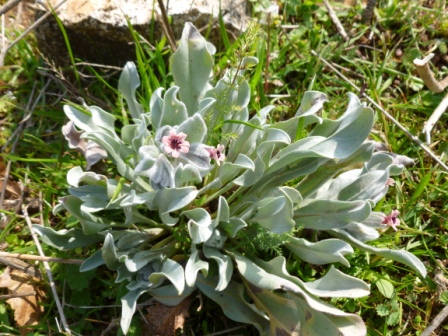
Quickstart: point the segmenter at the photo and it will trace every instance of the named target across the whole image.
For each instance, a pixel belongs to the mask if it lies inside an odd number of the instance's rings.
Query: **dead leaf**
[[[38,287],[39,279],[15,269],[11,270],[8,266],[0,277],[0,287],[8,288],[9,293],[21,295],[30,294],[26,296],[16,297],[6,300],[6,302],[10,305],[14,312],[14,318],[21,331],[21,335],[25,335],[34,330],[28,326],[37,325],[43,312],[43,306],[39,305],[39,302],[42,302],[45,297],[45,292]]]
[[[73,121],[69,121],[67,124],[62,127],[62,132],[64,136],[68,142],[70,148],[77,149],[83,154],[87,162],[86,170],[88,170],[95,164],[101,160],[107,157],[107,152],[98,144],[90,140],[86,141],[85,139],[80,136],[85,132],[80,132],[76,130],[75,126]]]
[[[143,326],[145,335],[162,336],[170,336],[175,335],[175,331],[180,328],[180,330],[184,328],[185,321],[188,316],[188,310],[192,301],[191,297],[188,297],[176,306],[167,306],[157,302],[153,305],[147,308],[147,313],[145,317],[149,323]]]

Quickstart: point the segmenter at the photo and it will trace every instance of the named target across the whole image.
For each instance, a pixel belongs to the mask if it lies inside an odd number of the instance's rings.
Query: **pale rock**
[[[161,13],[156,0],[69,0],[57,10],[59,18],[64,25],[75,58],[88,62],[110,65],[123,66],[128,60],[135,60],[135,48],[126,20],[126,16],[135,30],[139,32],[150,44],[155,44],[160,40],[162,29],[158,22],[157,13]],[[213,24],[207,40],[213,43],[219,43],[220,36],[218,19],[219,9],[219,3],[224,14],[224,21],[231,38],[239,35],[248,27],[249,19],[246,13],[246,0],[169,0],[168,16],[172,18],[171,26],[178,41],[186,21],[192,22],[204,35],[212,22]],[[60,30],[55,19],[51,16],[35,30],[39,47],[45,57],[59,65],[66,65],[70,64],[67,48]],[[47,10],[40,4],[37,17],[42,16]],[[54,7],[62,0],[49,0],[50,5]]]

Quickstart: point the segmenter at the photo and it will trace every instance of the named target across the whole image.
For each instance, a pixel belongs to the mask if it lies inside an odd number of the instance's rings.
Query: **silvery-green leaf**
[[[125,218],[124,225],[128,227],[128,228],[136,224],[154,224],[154,221],[149,218],[146,216],[141,214],[138,209],[134,206],[129,206],[125,207],[122,207],[123,212],[125,216]]]
[[[339,228],[343,227],[351,222],[361,222],[369,217],[371,210],[371,206],[369,202],[361,201],[354,201],[350,202],[327,200],[314,200],[294,211],[294,219],[297,226],[308,228],[315,230],[326,230],[334,228]]]
[[[191,203],[195,199],[198,192],[195,187],[182,187],[184,188],[166,189],[161,189],[157,194],[153,202],[158,206],[160,216],[163,222],[168,225],[173,225],[177,223],[178,219],[171,217],[169,213],[173,211],[179,210]]]
[[[220,292],[215,290],[218,283],[218,277],[206,277],[199,274],[196,284],[199,289],[208,297],[220,305],[225,315],[229,318],[235,321],[254,325],[262,336],[269,328],[269,321],[266,316],[246,300],[244,290],[244,286],[235,282],[230,282],[226,289]]]
[[[372,171],[362,175],[343,189],[338,193],[338,199],[343,200],[351,201],[352,200],[364,200],[371,199],[377,201],[384,196],[386,189],[386,184],[388,177],[388,173],[385,171]]]
[[[163,279],[167,279],[173,284],[177,291],[177,295],[181,295],[185,287],[185,281],[184,270],[182,266],[176,262],[170,259],[166,259],[163,263],[160,271],[151,273],[148,278],[149,282],[154,283],[159,283]]]
[[[306,311],[305,317],[301,316],[301,312],[296,303],[287,296],[291,295],[287,293],[277,293],[267,290],[258,288],[251,284],[245,285],[248,290],[248,294],[258,309],[266,313],[269,319],[270,325],[269,329],[263,331],[268,335],[298,335],[302,333],[301,325],[305,323],[304,319],[312,316],[310,312]]]
[[[199,251],[195,250],[190,256],[185,267],[185,278],[187,286],[193,287],[195,285],[198,272],[201,271],[204,277],[207,277],[209,268],[209,263],[200,259],[199,255]]]
[[[289,250],[302,259],[312,264],[321,265],[330,263],[339,262],[348,268],[350,265],[348,261],[343,255],[354,252],[351,246],[343,241],[338,239],[327,239],[314,243],[308,242],[307,240],[298,238],[291,237],[289,241],[285,245]]]
[[[223,134],[231,134],[233,135],[240,134],[242,129],[246,126],[240,123],[242,121],[247,121],[249,117],[249,112],[246,106],[243,107],[235,105],[233,113],[225,116],[225,121],[223,121],[222,130]],[[223,139],[223,143],[226,143],[227,139]],[[237,121],[234,123],[229,121]]]
[[[237,268],[240,274],[248,281],[259,288],[271,290],[284,289],[293,290],[297,292],[301,292],[301,289],[296,285],[288,280],[276,275],[267,272],[253,261],[243,256],[233,252],[232,256],[236,263]]]
[[[68,250],[87,246],[91,244],[97,243],[103,240],[104,236],[97,234],[86,235],[82,230],[77,228],[73,228],[68,230],[64,229],[63,230],[55,231],[53,229],[41,226],[42,225],[33,225],[33,231],[39,234],[43,242],[60,250]]]
[[[217,102],[217,100],[213,98],[209,97],[202,99],[199,103],[198,113],[204,118],[211,113]]]
[[[299,334],[313,336],[366,336],[366,328],[361,318],[354,314],[346,314],[339,310],[337,315],[323,312],[315,309],[307,302],[306,298],[294,293],[284,292],[275,292],[257,288],[250,284],[247,286],[249,295],[260,310],[265,311],[269,317],[270,323],[270,335],[294,335]]]
[[[182,215],[186,216],[189,220],[187,226],[193,244],[199,244],[204,242],[208,240],[213,233],[213,229],[212,220],[209,213],[205,209],[201,208],[195,208],[193,209],[182,212],[181,216]]]
[[[225,241],[227,240],[227,236],[222,234],[220,230],[218,228],[214,228],[211,237],[206,241],[204,243],[205,246],[212,247],[216,249],[221,249],[224,245]]]
[[[108,153],[116,165],[118,171],[120,175],[124,177],[130,181],[136,182],[143,188],[148,190],[152,188],[148,185],[142,180],[136,177],[133,170],[125,160],[134,154],[123,144],[125,143],[120,143],[111,137],[104,133],[92,133],[88,136],[100,144]]]
[[[138,299],[142,294],[146,292],[146,289],[139,288],[134,290],[130,291],[124,296],[121,299],[122,307],[122,311],[120,323],[121,328],[124,334],[126,335],[129,329],[132,319],[132,317],[136,309]]]
[[[361,223],[351,223],[339,229],[347,232],[352,236],[357,239],[363,242],[364,242],[376,239],[380,236],[377,230]]]
[[[207,48],[207,43],[193,24],[187,22],[184,28],[179,46],[173,55],[170,60],[171,69],[175,82],[180,88],[179,93],[182,100],[186,104],[189,115],[193,115],[198,109],[198,103],[202,97],[203,93],[208,87],[208,83],[213,65],[213,59]]]
[[[174,285],[170,284],[154,288],[148,289],[148,293],[155,299],[165,305],[170,306],[175,306],[179,304],[187,297],[193,293],[196,288],[192,287],[186,286],[181,294],[179,294],[177,289]]]
[[[261,131],[256,128],[248,126],[244,126],[243,130],[241,134],[239,134],[238,138],[231,143],[228,150],[227,157],[228,161],[232,162],[239,155],[243,154],[249,157],[254,150],[255,150],[257,145],[256,140],[259,135]],[[261,120],[257,117],[253,117],[248,123],[258,127],[262,126]]]
[[[234,238],[239,230],[245,227],[247,227],[247,223],[242,219],[237,217],[231,217],[228,222],[221,222],[219,226],[219,228],[223,229],[230,237]]]
[[[118,88],[125,98],[127,102],[130,113],[133,119],[139,118],[144,111],[142,105],[138,103],[136,99],[135,94],[136,89],[140,86],[140,81],[138,73],[135,64],[132,62],[127,62],[124,67],[119,79]]]
[[[304,286],[303,282],[299,279],[288,274],[286,270],[286,261],[284,257],[278,257],[268,262],[257,260],[258,265],[252,261],[236,253],[231,255],[235,259],[240,274],[249,282],[257,288],[250,286],[246,288],[252,289],[251,299],[260,300],[262,299],[260,288],[263,289],[262,293],[278,293],[271,290],[280,289],[286,291],[284,296],[292,300],[299,311],[300,318],[306,318],[306,323],[302,322],[302,331],[316,336],[327,335],[344,335],[348,336],[355,335],[365,335],[366,331],[364,324],[359,316],[342,312],[333,306],[315,298],[303,290]],[[272,309],[272,305],[270,303],[258,307],[262,310],[265,311],[276,320],[278,319],[288,325],[288,319],[283,320],[281,310]],[[276,324],[271,320],[271,327]]]
[[[252,185],[261,179],[265,170],[265,165],[263,161],[258,156],[254,161],[255,170],[248,169],[241,175],[233,180],[233,183],[240,186],[250,186]]]
[[[219,177],[218,177],[213,180],[209,182],[209,183],[199,190],[198,195],[198,196],[203,194],[208,191],[219,188],[220,188],[224,185],[221,182]]]
[[[317,135],[308,137],[298,141],[283,149],[272,158],[268,172],[274,171],[298,161],[300,159],[308,157],[323,157],[333,159],[344,159],[353,154],[364,141],[370,132],[373,122],[373,111],[368,108],[360,108],[348,118],[341,118],[333,122],[331,129],[320,133],[329,133],[324,136],[315,131],[325,124],[318,125],[312,133]]]
[[[218,227],[219,223],[222,222],[228,222],[229,220],[229,205],[228,205],[226,200],[224,197],[220,196],[218,202],[218,208],[215,219],[213,221],[213,226],[214,228]]]
[[[298,134],[297,134],[300,124],[303,124],[303,128],[313,124],[322,122],[321,118],[314,115],[307,115],[305,116],[298,116],[285,120],[277,122],[273,124],[267,125],[268,129],[272,128],[281,130],[288,134],[291,140],[295,140]]]
[[[186,163],[194,165],[204,177],[213,167],[210,163],[210,153],[206,150],[206,146],[202,144],[198,143],[194,143],[190,145],[189,152],[185,153],[181,152],[179,155],[179,159]]]
[[[128,282],[127,283],[131,282],[133,277],[136,274],[129,271],[126,266],[127,265],[122,264],[116,269],[117,275],[115,279],[115,283],[120,283],[124,281]]]
[[[348,167],[352,167],[364,163],[370,159],[371,159],[373,148],[372,142],[365,142],[350,156],[348,158],[340,160],[333,160],[328,162],[320,167],[314,172],[305,177],[296,187],[305,198],[320,198],[329,199],[327,191],[330,186],[337,178],[332,180],[335,175]],[[360,175],[361,169],[351,169],[349,175],[353,179]],[[342,175],[341,173],[338,177]]]
[[[295,116],[303,116],[316,114],[318,112],[323,108],[323,104],[328,101],[327,96],[323,93],[316,91],[306,91],[301,99],[301,103],[297,112]]]
[[[235,103],[236,103],[236,105],[242,108],[246,107],[249,104],[250,100],[250,87],[248,82],[241,76],[242,77],[236,80],[239,80],[238,91],[237,99]]]
[[[266,136],[264,140],[260,143],[257,149],[257,153],[258,157],[262,158],[265,164],[269,164],[269,162],[272,156],[273,150],[276,148],[283,147],[291,144],[291,139],[287,133],[282,130],[274,128],[268,128],[266,131]]]
[[[68,184],[74,187],[78,187],[80,182],[85,182],[89,184],[93,184],[102,186],[106,186],[107,182],[107,177],[103,175],[92,172],[84,172],[81,167],[77,166],[69,170],[67,174],[67,180]]]
[[[160,127],[164,106],[164,101],[162,97],[162,93],[165,89],[161,87],[155,90],[151,96],[150,105],[151,123],[155,130],[157,131]]]
[[[330,137],[338,133],[343,129],[347,128],[351,128],[351,124],[356,124],[360,116],[371,114],[373,111],[369,108],[362,104],[357,96],[352,93],[348,93],[349,99],[349,103],[347,108],[343,115],[337,120],[325,119],[323,121],[320,125],[317,125],[310,135],[315,136],[319,136]],[[372,127],[373,120],[366,119],[364,120],[369,124],[364,126]]]
[[[164,104],[162,113],[159,127],[165,126],[167,125],[172,126],[179,125],[183,122],[188,118],[187,108],[183,102],[177,99],[177,92],[179,91],[179,87],[173,86],[167,90],[164,96]]]
[[[175,181],[174,168],[171,163],[164,154],[160,154],[159,156],[147,173],[149,177],[150,181],[152,187],[156,190],[167,188],[171,188],[175,187]]]
[[[367,226],[371,228],[380,229],[384,229],[384,225],[382,222],[384,219],[384,214],[380,212],[372,212],[368,218],[364,221],[363,220],[362,224]]]
[[[295,189],[291,187],[285,186],[278,188],[278,194],[284,193],[291,201],[294,205],[301,203],[302,199],[300,192]]]
[[[217,262],[219,270],[219,281],[215,289],[217,291],[221,291],[225,289],[228,285],[231,279],[233,272],[233,263],[230,257],[221,253],[216,249],[212,247],[204,245],[203,251],[206,258],[215,260]]]
[[[102,257],[106,264],[108,268],[112,270],[116,270],[120,264],[119,259],[121,256],[121,254],[117,252],[114,242],[114,238],[113,237],[109,232],[104,239],[104,243],[102,249]]]
[[[274,105],[268,105],[264,107],[259,111],[258,110],[257,114],[261,121],[263,125],[266,124],[266,119],[270,112],[276,108]]]
[[[137,272],[149,263],[158,260],[160,261],[164,254],[164,253],[168,252],[169,248],[162,249],[164,248],[155,251],[151,250],[142,251],[138,252],[131,256],[127,255],[124,261],[127,268],[130,272]]]
[[[155,196],[157,195],[158,191],[151,191],[143,193],[138,194],[137,195],[135,190],[133,188],[126,197],[121,200],[121,204],[119,204],[123,207],[130,207],[143,204],[146,204],[149,209],[152,210],[156,210],[153,206]]]
[[[151,237],[161,233],[163,230],[159,228],[152,228],[145,231],[135,231],[129,230],[122,236],[118,239],[116,245],[121,250],[128,250],[139,245],[144,243],[151,239]]]
[[[293,204],[289,198],[285,194],[275,197],[267,197],[256,203],[255,207],[256,211],[254,216],[249,220],[252,222],[256,222],[262,227],[276,233],[282,233],[290,231],[294,227],[295,223],[293,219]]]
[[[329,231],[334,235],[349,242],[354,246],[364,251],[373,253],[379,256],[383,257],[387,259],[391,259],[402,263],[410,267],[417,272],[424,278],[426,277],[426,269],[423,263],[415,256],[411,253],[405,250],[393,250],[385,248],[377,248],[366,244],[356,239],[348,233],[342,230],[337,229]]]
[[[207,132],[207,128],[205,123],[203,119],[199,113],[195,113],[195,114],[188,118],[180,124],[177,130],[178,134],[180,132],[187,134],[186,140],[192,143],[203,143]]]
[[[254,171],[255,169],[255,164],[250,158],[243,154],[239,154],[234,163],[228,161],[223,164],[219,171],[219,177],[221,184],[224,184],[231,180],[239,173],[241,169],[248,169]]]
[[[105,262],[102,256],[102,252],[100,248],[86,259],[84,261],[80,267],[80,272],[86,272],[105,264]]]
[[[184,165],[184,164],[180,162],[175,169],[175,187],[182,187],[190,183],[200,183],[202,180],[201,174],[195,165],[190,164],[188,163]]]
[[[152,135],[148,128],[150,125],[150,114],[147,113],[140,116],[141,119],[135,119],[133,120],[135,124],[131,125],[126,125],[122,128],[121,137],[123,142],[129,146],[132,146],[133,150],[137,153],[142,146],[151,144],[151,139]]]
[[[370,286],[363,282],[363,281],[351,276],[345,274],[331,266],[329,271],[321,278],[312,282],[306,282],[305,285],[307,290],[314,295],[321,297],[336,297],[357,298],[369,295],[370,291]]]
[[[390,154],[394,157],[393,163],[396,165],[409,166],[415,165],[415,161],[412,159],[404,155],[400,155],[393,153]]]
[[[160,151],[156,146],[152,145],[153,146],[142,146],[139,150],[139,158],[140,158],[138,163],[134,170],[135,174],[150,177],[150,175],[149,171],[152,167],[159,156],[160,155]]]
[[[64,105],[64,111],[66,115],[69,119],[75,123],[76,127],[86,132],[93,132],[95,131],[105,133],[117,140],[118,138],[114,131],[114,122],[116,119],[114,116],[107,112],[96,106],[92,106],[86,107],[86,111],[82,111],[72,106],[68,105]]]
[[[83,231],[86,235],[91,235],[110,227],[116,223],[104,218],[95,216],[95,215],[82,211],[81,206],[82,208],[83,202],[79,198],[71,196],[66,196],[60,199],[64,206],[80,223],[82,225]]]

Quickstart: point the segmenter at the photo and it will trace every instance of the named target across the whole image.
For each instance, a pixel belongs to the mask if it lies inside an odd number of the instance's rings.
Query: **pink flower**
[[[393,186],[395,185],[395,181],[391,178],[388,178],[385,184],[387,186]]]
[[[169,136],[164,136],[162,139],[162,143],[165,144],[164,150],[167,154],[171,154],[174,158],[178,158],[180,153],[189,153],[190,144],[188,141],[184,141],[187,135],[181,131],[178,135],[175,130],[171,129],[169,132]]]
[[[400,220],[396,217],[399,215],[399,211],[397,210],[392,210],[392,211],[389,215],[385,216],[382,222],[382,223],[391,227],[396,231],[398,231],[397,230],[396,226],[400,224]]]
[[[221,144],[216,147],[218,148],[206,148],[210,155],[210,158],[214,159],[218,166],[220,165],[220,161],[224,161],[225,160],[225,156],[223,152],[225,148],[225,146]]]

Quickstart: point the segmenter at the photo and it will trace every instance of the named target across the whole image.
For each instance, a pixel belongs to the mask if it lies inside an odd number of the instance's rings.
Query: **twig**
[[[14,298],[20,297],[35,296],[36,294],[36,292],[29,292],[27,293],[16,293],[4,295],[0,295],[0,300],[4,300]]]
[[[332,8],[328,0],[323,0],[323,2],[328,11],[329,15],[331,19],[335,25],[339,33],[343,38],[346,41],[350,40],[344,28],[341,23],[336,14]]]
[[[177,48],[176,41],[175,37],[170,24],[169,23],[167,12],[163,3],[163,0],[157,0],[158,2],[161,13],[161,17],[159,17],[159,15],[157,11],[156,10],[156,15],[157,15],[163,30],[168,40],[170,45],[173,52],[175,52]]]
[[[414,59],[413,63],[416,67],[417,72],[420,77],[423,81],[426,86],[432,91],[438,93],[442,92],[448,85],[448,76],[443,79],[443,80],[439,82],[435,79],[433,74],[429,67],[429,62],[435,55],[431,53],[423,59]]]
[[[4,257],[0,257],[0,263],[12,269],[17,270],[28,275],[35,278],[42,279],[42,276],[40,272],[37,267],[34,266],[19,259],[15,258]]]
[[[12,42],[11,42],[4,51],[2,48],[0,55],[0,66],[4,66],[4,59],[8,51],[14,46],[22,39],[38,26],[47,18],[52,14],[51,10],[47,12],[40,18],[36,21],[28,28],[17,38]],[[68,0],[63,0],[57,4],[54,8],[54,12],[55,11],[67,1]]]
[[[42,261],[42,262],[47,274],[49,284],[53,293],[53,297],[55,301],[61,320],[64,329],[67,334],[71,336],[71,332],[68,325],[64,312],[59,299],[55,284],[53,278],[52,272],[49,265],[47,261]],[[22,211],[26,221],[29,228],[37,249],[39,253],[42,257],[46,257],[43,251],[36,233],[32,230],[32,224],[29,217],[26,206],[22,206]]]
[[[447,109],[448,107],[448,95],[446,95],[434,111],[430,117],[424,125],[422,132],[426,137],[426,141],[428,145],[432,142],[431,141],[430,134],[435,125],[440,118]]]
[[[9,0],[1,7],[0,8],[0,15],[2,15],[6,13],[18,4],[18,3],[22,1],[23,0]]]
[[[84,260],[78,259],[70,259],[58,258],[42,256],[14,253],[4,252],[0,252],[0,257],[14,258],[26,260],[33,260],[50,262],[54,262],[66,264],[81,264],[85,261]]]
[[[437,157],[423,142],[410,132],[402,125],[391,115],[378,104],[374,100],[364,93],[363,92],[363,97],[366,99],[386,116],[390,120],[399,128],[403,131],[410,140],[417,144],[435,161],[440,165],[448,172],[448,166]],[[361,90],[345,76],[335,68],[332,64],[327,61],[321,56],[317,54],[314,50],[311,50],[311,53],[315,56],[338,75],[339,77],[343,79],[356,90],[360,92]]]
[[[448,305],[446,305],[439,314],[435,317],[431,323],[420,335],[421,336],[430,336],[434,330],[440,326],[440,325],[445,319],[448,315]]]
[[[429,67],[429,62],[435,55],[431,53],[423,59],[416,59],[413,61],[419,75],[423,81],[426,86],[432,91],[438,93],[443,91],[448,85],[448,76],[439,82],[435,79],[433,73]],[[426,137],[426,141],[429,145],[431,142],[430,134],[435,125],[445,111],[448,107],[448,95],[444,97],[444,98],[434,111],[428,120],[424,125],[422,132]]]
[[[368,0],[367,3],[366,7],[363,12],[362,17],[364,24],[368,24],[371,22],[376,4],[376,0]]]

